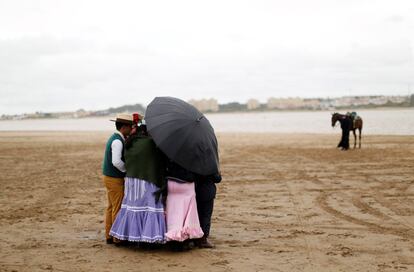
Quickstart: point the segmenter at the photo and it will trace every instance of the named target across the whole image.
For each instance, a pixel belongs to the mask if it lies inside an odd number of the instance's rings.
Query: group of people
[[[103,181],[107,190],[108,204],[106,210],[105,229],[106,243],[120,245],[129,242],[137,242],[141,245],[162,244],[168,243],[179,249],[189,248],[195,246],[202,248],[212,248],[213,244],[208,239],[210,232],[211,220],[216,192],[216,184],[221,181],[220,173],[205,176],[189,171],[167,157],[156,145],[140,116],[134,120],[133,116],[128,114],[119,114],[114,121],[116,130],[107,141],[103,163]]]

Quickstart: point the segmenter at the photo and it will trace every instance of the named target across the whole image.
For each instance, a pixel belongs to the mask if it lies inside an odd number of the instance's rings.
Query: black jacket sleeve
[[[167,170],[167,176],[174,177],[184,181],[190,182],[194,182],[195,180],[195,175],[191,172],[185,169],[179,165],[171,161],[168,163]]]
[[[218,173],[215,174],[206,176],[198,175],[196,176],[196,180],[199,182],[205,182],[220,183],[222,179],[222,176]]]

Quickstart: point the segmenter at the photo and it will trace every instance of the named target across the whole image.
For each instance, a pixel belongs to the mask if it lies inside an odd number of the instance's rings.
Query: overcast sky
[[[414,92],[414,1],[385,0],[279,0],[262,1],[258,0],[158,1],[154,0],[136,1],[74,1],[38,1],[0,0],[0,114],[9,114],[39,111],[53,111],[85,109],[99,109],[131,103],[149,103],[155,96],[166,95],[186,99],[216,97],[221,103],[233,101],[244,102],[253,96],[263,102],[270,97],[320,97],[350,95],[390,94],[405,95]]]

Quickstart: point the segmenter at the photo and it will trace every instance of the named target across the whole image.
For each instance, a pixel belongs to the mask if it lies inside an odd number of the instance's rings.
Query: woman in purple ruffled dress
[[[166,167],[166,156],[156,147],[152,138],[146,135],[144,130],[129,138],[126,144],[125,160],[126,172],[124,197],[121,208],[111,229],[110,235],[118,239],[134,242],[159,243],[166,243],[165,235],[166,231],[165,211],[164,206],[159,196],[160,188],[166,187],[165,171]]]

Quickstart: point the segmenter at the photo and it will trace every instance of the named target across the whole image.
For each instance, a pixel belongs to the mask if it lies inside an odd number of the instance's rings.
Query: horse
[[[332,126],[333,128],[338,120],[339,121],[344,118],[348,118],[351,119],[353,126],[349,129],[352,130],[354,137],[354,150],[356,147],[357,141],[356,132],[354,131],[358,130],[359,132],[359,148],[361,148],[361,136],[363,125],[363,121],[361,117],[357,116],[353,119],[352,119],[350,115],[345,115],[337,113],[333,113],[331,118]]]

